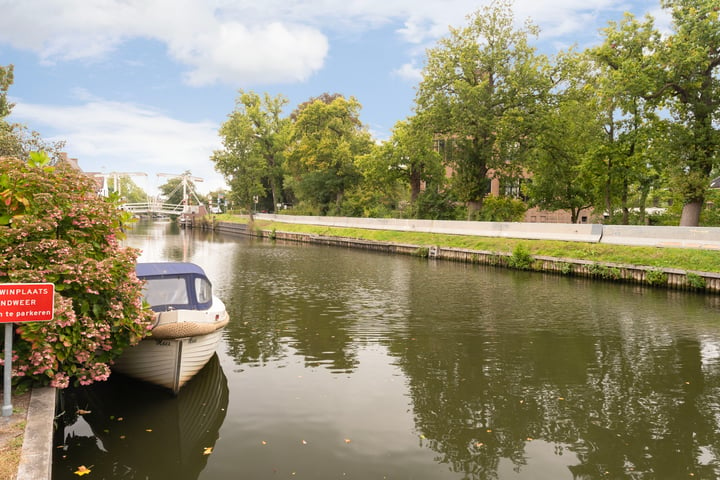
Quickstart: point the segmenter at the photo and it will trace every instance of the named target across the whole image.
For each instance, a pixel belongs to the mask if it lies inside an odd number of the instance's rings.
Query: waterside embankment
[[[344,237],[252,228],[242,223],[212,221],[203,225],[220,232],[256,236],[271,239],[364,249],[386,253],[412,255],[431,259],[480,264],[550,273],[585,277],[618,282],[638,284],[677,290],[689,290],[720,295],[720,274],[713,272],[652,267],[568,258],[456,248],[439,245],[422,245],[385,242]],[[375,219],[336,217],[313,217],[263,214],[255,218],[276,222],[318,225],[333,227],[382,229],[386,230],[488,236],[505,238],[571,241],[620,245],[702,249],[720,252],[720,228],[607,226],[595,224],[537,224],[384,219]]]

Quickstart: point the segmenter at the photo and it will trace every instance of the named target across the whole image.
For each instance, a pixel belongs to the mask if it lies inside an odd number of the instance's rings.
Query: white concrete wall
[[[720,228],[714,227],[682,227],[660,226],[636,226],[608,225],[603,227],[603,232],[601,243],[612,244],[684,248],[709,249],[720,249]]]
[[[720,250],[720,227],[668,227],[646,226],[624,226],[593,224],[523,223],[517,222],[483,222],[401,219],[383,219],[344,217],[302,216],[263,214],[257,214],[256,218],[281,222],[339,227],[411,231],[447,234],[472,235],[491,237],[531,239],[538,239],[646,246],[715,249]]]
[[[448,221],[436,220],[402,219],[383,219],[344,217],[300,216],[265,214],[257,214],[256,218],[287,223],[305,224],[352,228],[379,229],[401,231],[412,231],[445,234],[472,235],[494,237],[531,239],[550,239],[589,242],[598,242],[602,233],[601,225],[585,224],[560,224],[497,222]]]

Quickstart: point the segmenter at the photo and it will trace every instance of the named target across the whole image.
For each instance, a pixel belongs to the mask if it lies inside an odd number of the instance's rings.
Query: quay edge
[[[540,256],[532,256],[532,262],[525,269],[531,271],[576,276],[615,282],[635,284],[676,290],[693,291],[700,293],[720,294],[720,273],[618,264],[575,259]],[[512,254],[504,253],[436,246],[403,244],[368,240],[272,230],[248,229],[246,224],[227,222],[213,222],[211,228],[217,232],[254,236],[274,240],[281,240],[362,249],[386,253],[410,255],[434,259],[511,268]]]

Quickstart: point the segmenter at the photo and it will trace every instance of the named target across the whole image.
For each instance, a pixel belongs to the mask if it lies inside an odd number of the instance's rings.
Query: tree
[[[662,0],[660,5],[672,11],[674,31],[659,48],[657,57],[663,74],[663,80],[656,95],[667,96],[666,105],[674,119],[674,144],[678,147],[676,151],[676,173],[673,177],[673,185],[681,194],[684,202],[680,226],[697,226],[711,178],[711,171],[720,164],[720,132],[717,127],[720,120],[720,34],[719,7],[716,0]]]
[[[5,67],[0,66],[0,120],[3,119],[10,114],[13,104],[9,103],[7,96],[8,89],[13,83],[13,65],[9,65]]]
[[[405,216],[413,216],[417,214],[417,202],[423,187],[437,188],[444,180],[444,174],[439,155],[433,148],[432,134],[423,126],[416,115],[405,120],[396,123],[391,138],[372,148],[371,153],[357,158],[356,165],[362,176],[361,182],[345,196],[347,201],[353,204],[354,211],[343,208],[343,213],[350,215],[375,217],[396,215],[400,209]]]
[[[395,175],[404,183],[410,187],[410,200],[413,205],[419,196],[423,184],[439,184],[444,174],[439,153],[433,147],[433,134],[420,117],[414,116],[404,121],[397,122],[393,130],[391,138],[383,144],[380,152],[387,164],[387,170]]]
[[[334,211],[338,213],[345,192],[358,183],[360,176],[355,162],[358,157],[369,153],[372,145],[371,137],[359,119],[360,103],[354,98],[347,99],[339,95],[328,103],[320,99],[315,100],[298,110],[293,127],[293,135],[287,151],[288,171],[298,199],[318,208],[325,215],[334,204]]]
[[[124,203],[140,203],[147,202],[148,196],[146,192],[139,186],[135,183],[129,175],[119,175],[117,186],[118,191],[117,193],[120,200]],[[114,193],[114,184],[110,191]]]
[[[606,32],[607,42],[600,52],[605,63],[619,74],[630,94],[640,97],[670,115],[668,152],[671,156],[669,178],[671,187],[679,196],[683,206],[680,224],[684,226],[694,226],[698,224],[713,169],[719,165],[720,135],[716,125],[720,120],[720,35],[719,8],[715,0],[661,0],[662,7],[671,10],[674,32],[664,37],[654,30],[651,17],[642,26],[629,19],[619,27],[612,23]],[[626,55],[633,50],[636,55]]]
[[[593,153],[603,144],[603,104],[597,100],[597,91],[591,83],[594,66],[585,55],[576,54],[572,50],[558,55],[554,79],[556,87],[548,99],[545,111],[534,119],[537,127],[532,146],[532,154],[527,164],[531,179],[523,185],[529,204],[547,210],[566,210],[571,213],[571,223],[576,223],[582,210],[592,207],[595,202],[593,182],[597,177],[587,168],[587,163],[593,159]]]
[[[287,146],[290,120],[282,117],[282,110],[289,101],[281,95],[273,97],[266,93],[263,97],[253,92],[240,90],[235,109],[220,129],[224,149],[215,151],[211,158],[215,163],[217,170],[223,174],[231,187],[234,198],[241,203],[249,206],[255,196],[263,197],[266,193],[266,187],[270,191],[273,210],[282,200],[283,155]]]
[[[583,166],[589,152],[599,144],[601,132],[594,111],[588,108],[588,104],[577,98],[563,98],[557,108],[545,118],[547,127],[537,136],[533,160],[529,163],[533,178],[526,186],[530,205],[539,207],[546,210],[568,210],[571,214],[571,223],[577,223],[579,212],[594,205],[592,177]]]
[[[190,171],[186,171],[181,175],[175,176],[171,178],[164,184],[158,187],[161,193],[165,198],[165,202],[170,204],[177,205],[183,204],[185,201],[184,195],[188,196],[188,202],[193,196],[198,203],[202,203],[203,199],[197,196],[195,185]]]
[[[12,64],[5,67],[0,66],[0,157],[27,158],[31,152],[44,151],[51,157],[51,163],[55,164],[59,162],[65,141],[50,142],[43,140],[38,132],[28,130],[25,126],[15,123],[8,123],[5,119],[11,112],[14,105],[8,101],[7,94],[14,79]]]
[[[653,66],[656,60],[650,47],[659,43],[661,39],[650,18],[641,23],[632,14],[626,13],[622,23],[610,22],[609,27],[604,30],[605,42],[587,52],[596,64],[596,74],[592,84],[604,115],[605,142],[603,146],[594,153],[594,167],[598,177],[596,188],[603,197],[605,209],[612,223],[618,201],[622,212],[621,223],[628,224],[632,195],[643,219],[645,204],[652,188],[657,187],[663,169],[661,160],[665,156],[658,153],[660,130],[662,123],[656,112],[658,105],[646,98],[646,94],[657,86],[657,77],[653,72]]]
[[[112,203],[96,195],[94,180],[66,165],[48,166],[49,158],[44,154],[34,154],[29,161],[4,158],[0,164],[0,283],[55,283],[54,316],[53,321],[20,323],[15,327],[13,374],[16,379],[27,378],[40,384],[63,388],[73,382],[85,385],[106,379],[110,373],[109,364],[126,348],[137,343],[148,334],[152,312],[142,306],[142,285],[135,275],[135,264],[139,251],[121,246],[122,229],[130,214],[121,211]]]
[[[222,188],[209,192],[208,197],[208,204],[212,212],[217,213],[221,213],[227,211],[229,207],[227,200],[227,191],[223,188]]]
[[[537,28],[529,23],[522,29],[515,30],[510,2],[500,0],[468,17],[469,24],[462,29],[451,28],[449,36],[440,40],[438,46],[429,50],[426,64],[416,98],[418,113],[427,117],[435,133],[444,137],[447,156],[454,170],[453,187],[461,200],[468,204],[471,217],[482,207],[483,199],[489,192],[491,169],[498,175],[519,176],[523,158],[527,153],[533,125],[532,119],[542,105],[550,86],[547,59],[535,53],[535,49],[528,44],[528,36],[537,34]]]

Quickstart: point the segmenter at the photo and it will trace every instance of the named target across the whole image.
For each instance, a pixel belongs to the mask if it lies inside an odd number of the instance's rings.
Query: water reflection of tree
[[[235,268],[239,272],[246,272],[227,294],[233,317],[238,319],[227,327],[226,341],[229,354],[240,364],[262,364],[269,361],[278,360],[292,353],[303,357],[307,366],[323,366],[334,371],[351,371],[357,364],[356,351],[350,331],[353,325],[352,319],[347,319],[342,305],[352,293],[352,278],[333,278],[317,268],[318,263],[327,261],[323,257],[306,259],[307,265],[290,265],[298,256],[283,256],[283,249],[254,250],[254,255],[240,255]]]
[[[296,354],[304,357],[307,366],[324,366],[334,371],[351,371],[357,364],[356,353],[348,327],[347,320],[329,314],[321,309],[308,305],[302,305],[306,301],[297,298],[293,316],[287,316],[287,311],[277,305],[286,301],[270,297],[267,293],[255,292],[251,304],[256,307],[251,315],[239,315],[246,320],[229,325],[227,338],[228,352],[240,364],[261,364],[288,356],[288,346],[295,350]]]
[[[438,460],[469,479],[497,479],[500,459],[507,458],[519,469],[526,465],[526,448],[529,441],[538,440],[554,444],[557,455],[574,453],[577,463],[568,467],[575,479],[612,478],[696,478],[717,478],[720,438],[717,422],[720,411],[718,403],[718,371],[702,370],[700,344],[694,337],[674,338],[666,332],[643,325],[622,325],[602,325],[603,333],[538,330],[520,334],[500,329],[472,336],[460,334],[427,335],[433,327],[420,325],[411,334],[413,340],[399,339],[392,347],[407,374],[414,404],[415,422],[427,446],[440,454]],[[711,458],[701,462],[700,452]]]
[[[699,318],[697,313],[664,299],[651,299],[644,305],[642,295],[616,308],[607,298],[636,292],[599,292],[597,305],[592,297],[599,287],[546,288],[548,283],[570,282],[557,277],[523,282],[514,275],[479,275],[476,268],[467,268],[467,277],[458,273],[457,266],[437,266],[430,276],[427,269],[408,266],[405,277],[392,277],[347,264],[354,257],[318,249],[301,256],[284,257],[282,248],[241,253],[234,269],[241,273],[225,295],[232,304],[234,322],[229,326],[226,343],[236,363],[260,364],[292,355],[302,356],[306,365],[346,371],[355,369],[358,334],[374,318],[383,320],[383,340],[407,375],[417,429],[424,445],[437,453],[437,460],[468,479],[498,479],[501,461],[508,458],[518,470],[533,464],[527,453],[530,441],[549,443],[576,479],[630,478],[716,478],[718,474],[720,372],[716,363],[703,363],[700,338],[689,325],[684,335],[675,327],[665,328],[662,316]],[[543,291],[583,299],[571,308],[566,300],[547,306],[554,299],[542,298]],[[542,317],[535,315],[528,297],[543,304]],[[655,311],[658,318],[637,317],[633,309]],[[657,305],[667,305],[675,311],[665,312]]]

